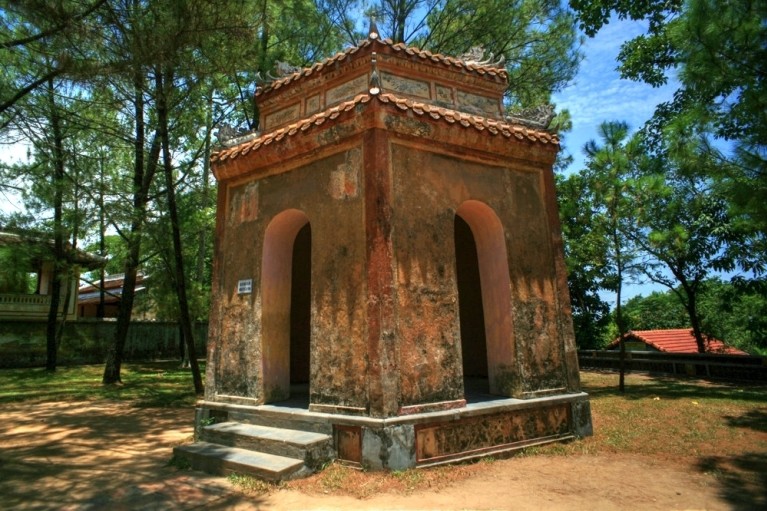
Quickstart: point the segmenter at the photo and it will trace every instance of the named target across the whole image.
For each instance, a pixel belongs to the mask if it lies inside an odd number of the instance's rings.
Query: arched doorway
[[[282,401],[290,398],[291,384],[308,384],[310,380],[311,254],[311,229],[308,217],[301,210],[289,209],[275,216],[267,227],[264,240],[261,286],[261,327],[262,370],[264,402]]]
[[[455,227],[456,268],[461,332],[461,347],[467,399],[471,398],[472,391],[507,396],[511,395],[510,375],[514,373],[513,363],[514,349],[513,330],[511,320],[511,298],[508,262],[504,231],[499,218],[489,206],[479,201],[470,200],[463,202],[456,212]]]
[[[310,353],[311,319],[311,225],[307,222],[299,231],[296,236],[293,248],[291,282],[290,331],[290,382],[292,386],[308,384],[310,380]]]
[[[487,345],[484,321],[484,312],[478,259],[477,254],[476,242],[469,226],[461,216],[455,215],[455,228],[456,275],[459,300],[459,309],[463,375],[466,380],[487,379],[488,375],[487,360]],[[488,391],[487,381],[484,382],[484,391]]]

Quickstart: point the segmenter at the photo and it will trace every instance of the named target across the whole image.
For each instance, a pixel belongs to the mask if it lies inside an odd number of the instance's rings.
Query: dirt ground
[[[226,479],[168,466],[173,446],[190,440],[194,413],[188,409],[131,408],[129,404],[65,403],[4,405],[0,425],[0,506],[4,509],[123,510],[146,509],[151,510],[224,509],[247,510],[551,510],[598,510],[749,509],[748,505],[733,504],[731,487],[714,473],[702,469],[695,457],[680,459],[618,455],[524,456],[483,463],[449,485],[409,492],[379,493],[362,500],[352,497],[282,488],[265,495],[246,494]]]

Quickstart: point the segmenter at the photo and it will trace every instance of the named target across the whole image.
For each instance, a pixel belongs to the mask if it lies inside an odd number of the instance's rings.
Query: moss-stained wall
[[[334,123],[283,137],[217,168],[220,180],[206,399],[250,405],[287,399],[293,372],[306,375],[306,349],[295,343],[291,355],[291,329],[306,329],[291,319],[291,301],[309,302],[310,410],[388,417],[421,411],[461,407],[465,404],[464,375],[488,376],[489,393],[520,398],[579,390],[572,340],[550,166],[556,148],[488,135],[479,129],[393,111],[372,101],[338,116]],[[310,278],[297,277],[308,290],[290,279],[301,272],[291,270],[292,243],[308,223],[311,240]],[[458,256],[480,276],[482,288],[464,292],[463,300],[483,303],[461,303],[457,274]],[[473,249],[465,234],[456,242],[456,216],[467,224],[477,248]],[[461,324],[460,308],[483,325]],[[238,281],[251,280],[252,291],[238,295]],[[461,328],[479,333],[462,347]],[[486,346],[468,353],[481,340],[483,329]],[[466,257],[465,250],[476,250],[476,258]]]
[[[454,232],[456,211],[466,200],[480,201],[492,209],[503,224],[508,260],[512,317],[512,335],[508,340],[515,352],[514,362],[495,376],[510,380],[498,384],[504,393],[518,395],[564,387],[563,358],[563,341],[559,327],[559,315],[551,237],[548,227],[540,173],[536,169],[520,170],[463,160],[430,152],[426,148],[392,144],[394,250],[397,275],[397,318],[401,376],[401,398],[403,405],[455,400],[463,397],[460,330],[457,296]]]
[[[559,304],[557,293],[554,255],[552,249],[543,189],[543,180],[539,174],[516,172],[509,172],[511,207],[509,220],[511,227],[508,233],[511,279],[513,290],[513,311],[519,369],[524,392],[535,392],[565,388],[566,384],[565,378],[563,334],[561,330]]]
[[[222,205],[226,208],[223,232],[219,232],[217,254],[220,259],[215,270],[214,291],[218,296],[211,314],[211,335],[217,342],[211,353],[211,361],[215,368],[215,387],[209,395],[240,397],[261,402],[277,396],[261,379],[262,369],[272,354],[261,351],[264,344],[264,322],[271,309],[264,302],[261,288],[265,232],[270,223],[277,215],[288,210],[299,210],[309,221],[311,233],[311,403],[365,408],[367,400],[365,325],[365,242],[363,200],[362,147],[355,147],[317,161],[254,181],[230,185]],[[237,295],[238,280],[253,279],[253,293]],[[272,318],[279,323],[289,325],[289,318]]]

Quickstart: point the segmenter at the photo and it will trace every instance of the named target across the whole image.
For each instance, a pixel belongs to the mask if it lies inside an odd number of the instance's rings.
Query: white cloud
[[[575,172],[583,168],[584,160],[582,148],[590,140],[598,140],[598,126],[606,121],[626,121],[632,130],[640,129],[652,116],[657,105],[671,99],[679,84],[674,80],[662,87],[654,88],[644,83],[621,79],[617,66],[617,59],[622,43],[646,32],[646,23],[620,19],[613,16],[610,21],[595,37],[586,39],[583,48],[585,57],[574,83],[552,98],[558,110],[568,109],[572,115],[573,129],[564,136],[564,146],[575,159],[569,170]],[[648,295],[653,291],[665,291],[664,287],[651,283],[626,283],[622,295],[624,301],[639,294]],[[604,292],[603,298],[614,307],[615,296]]]
[[[583,167],[582,146],[591,139],[598,139],[598,127],[604,121],[626,121],[633,130],[640,128],[652,115],[657,105],[670,100],[678,86],[675,80],[662,87],[654,88],[644,83],[621,79],[617,67],[617,57],[623,43],[645,32],[646,23],[619,19],[613,16],[610,21],[595,37],[586,39],[583,48],[585,57],[574,83],[561,92],[553,96],[558,109],[569,109],[573,123],[573,131],[565,134],[564,143],[575,160],[569,170],[576,171]]]

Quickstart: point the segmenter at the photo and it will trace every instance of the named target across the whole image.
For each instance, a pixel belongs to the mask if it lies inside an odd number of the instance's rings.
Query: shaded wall
[[[116,323],[111,321],[79,321],[66,323],[57,359],[59,365],[92,364],[104,364],[107,348],[115,336]],[[38,321],[2,321],[0,325],[0,368],[20,367],[40,367],[46,364],[46,322]],[[128,332],[123,361],[139,361],[180,358],[180,329],[176,322],[156,322],[131,322]],[[194,330],[196,352],[201,356],[205,353],[207,340],[208,323],[194,323]]]

